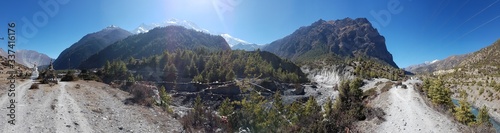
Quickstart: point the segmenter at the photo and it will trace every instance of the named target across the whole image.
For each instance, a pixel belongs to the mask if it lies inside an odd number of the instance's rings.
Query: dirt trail
[[[379,124],[374,124],[377,122],[369,121],[360,122],[361,127],[366,128],[362,131],[369,132],[435,132],[439,133],[444,132],[461,132],[461,126],[453,121],[445,115],[436,111],[427,105],[419,94],[414,89],[412,85],[420,81],[414,80],[410,80],[402,84],[408,85],[408,89],[404,89],[400,87],[393,87],[387,92],[381,94],[371,102],[372,106],[382,108],[386,114],[384,117],[385,121]]]
[[[35,132],[79,133],[106,132],[181,132],[181,126],[178,121],[157,107],[148,107],[137,105],[125,105],[124,100],[133,96],[125,92],[118,89],[112,88],[105,84],[97,82],[88,82],[84,81],[70,82],[59,82],[59,84],[53,86],[45,85],[40,85],[40,89],[28,90],[33,81],[26,81],[17,85],[16,90],[16,125],[11,125],[7,123],[8,118],[6,114],[9,113],[7,109],[9,97],[7,96],[6,89],[1,89],[0,102],[0,132],[4,133]],[[76,87],[77,85],[82,87]]]
[[[59,86],[60,93],[56,101],[53,102],[57,103],[55,109],[57,113],[56,122],[56,126],[57,132],[61,132],[66,133],[73,132],[73,133],[77,132],[81,132],[86,133],[93,132],[92,128],[88,124],[87,120],[81,112],[81,109],[75,101],[66,91],[67,85],[66,87],[66,82],[60,82],[60,88]]]
[[[15,91],[15,96],[14,100],[18,103],[15,103],[15,125],[8,124],[7,120],[10,120],[9,116],[7,116],[7,115],[10,110],[11,109],[7,109],[8,106],[10,106],[10,99],[11,99],[8,95],[8,93],[4,93],[1,97],[0,106],[2,107],[0,111],[2,114],[0,118],[1,118],[2,122],[0,122],[3,126],[0,126],[1,127],[2,127],[1,132],[17,132],[17,129],[23,128],[24,127],[21,122],[22,122],[24,118],[23,115],[26,115],[27,102],[25,94],[29,87],[30,83],[26,81],[24,82],[19,83],[21,84],[16,84]],[[21,130],[24,131],[26,130]]]

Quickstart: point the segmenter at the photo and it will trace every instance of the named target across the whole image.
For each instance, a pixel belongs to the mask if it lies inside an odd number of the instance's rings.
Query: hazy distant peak
[[[6,50],[5,52],[1,47],[0,49],[0,56],[8,57],[7,56]]]

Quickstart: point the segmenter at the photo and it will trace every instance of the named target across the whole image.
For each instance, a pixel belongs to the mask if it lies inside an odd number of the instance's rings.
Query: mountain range
[[[80,64],[80,68],[95,68],[103,66],[108,61],[112,61],[117,59],[124,60],[132,57],[138,59],[148,57],[155,55],[161,54],[165,51],[169,51],[171,52],[177,49],[184,49],[193,50],[202,49],[211,51],[218,50],[230,50],[230,47],[225,40],[221,36],[208,34],[204,32],[200,32],[180,26],[166,26],[152,29],[145,33],[137,34],[128,37],[112,44],[102,50],[91,56],[86,60]]]
[[[53,59],[46,55],[33,50],[17,50],[15,53],[15,61],[20,64],[26,66],[30,68],[35,64],[38,66],[40,66],[49,65],[50,63]],[[0,49],[0,56],[7,57],[8,53],[1,48]]]
[[[202,28],[193,22],[185,20],[172,19],[159,23],[144,24],[144,23],[140,25],[136,28],[129,32],[136,34],[145,33],[155,28],[160,27],[171,26],[171,25],[184,27],[188,29],[192,29],[196,31],[202,32],[215,35],[220,35],[224,38],[231,48],[235,50],[237,49],[249,51],[252,51],[256,49],[261,48],[261,45],[253,44],[255,43],[250,43],[241,39],[232,36],[228,34],[216,34],[212,33],[208,30]]]
[[[393,67],[399,68],[393,60],[392,54],[388,52],[385,43],[385,38],[378,33],[377,29],[373,28],[370,22],[365,18],[356,18],[358,19],[344,18],[346,19],[327,21],[321,19],[313,23],[309,26],[300,27],[300,28],[291,34],[281,39],[275,41],[264,47],[263,50],[272,52],[283,58],[291,59],[293,61],[300,62],[309,61],[312,59],[320,59],[326,55],[330,56],[335,56],[343,58],[367,57],[376,59],[386,63]]]
[[[479,69],[477,68],[485,69],[489,66],[493,68],[500,65],[500,60],[498,59],[500,56],[500,52],[498,52],[500,49],[500,40],[498,40],[491,45],[481,49],[475,52],[461,55],[454,55],[442,60],[436,61],[433,63],[427,63],[416,65],[409,66],[404,70],[419,74],[432,74],[433,72],[447,70],[457,68],[466,68],[462,70],[465,71],[472,69]],[[490,71],[492,70],[487,70]]]
[[[95,54],[106,47],[119,40],[121,40],[131,35],[131,33],[116,26],[110,26],[105,28],[100,31],[88,34],[81,38],[80,40],[64,50],[58,57],[54,62],[54,69],[62,69],[75,68],[79,66],[81,62],[82,62],[92,55]]]
[[[434,71],[451,69],[459,65],[468,55],[469,54],[465,54],[463,55],[457,55],[451,56],[442,60],[437,60],[416,65],[412,65],[405,68],[403,69],[410,72],[411,72],[415,74],[429,74],[434,72]]]

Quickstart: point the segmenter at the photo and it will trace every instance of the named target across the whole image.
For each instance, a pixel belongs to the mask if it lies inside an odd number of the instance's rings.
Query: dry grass
[[[377,88],[375,87],[373,88],[372,88],[368,90],[363,93],[363,98],[373,99],[373,98],[377,97]]]
[[[132,101],[131,102],[139,104],[139,105],[152,106],[152,104],[154,101],[154,99],[152,99],[152,95],[153,89],[150,87],[146,85],[142,84],[134,84],[136,85],[132,85],[129,89],[129,93],[133,95],[134,95],[134,97],[128,100]]]
[[[389,91],[392,87],[394,84],[393,82],[389,81],[387,81],[384,86],[381,90],[382,93],[385,92]]]

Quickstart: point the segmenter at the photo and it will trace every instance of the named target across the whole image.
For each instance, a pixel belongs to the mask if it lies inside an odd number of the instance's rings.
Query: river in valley
[[[491,122],[494,128],[495,128],[497,133],[500,133],[500,124],[497,120],[496,122],[490,115],[490,124]],[[471,106],[472,110],[472,113],[477,117],[479,110],[478,108]],[[459,101],[455,99],[452,99],[452,102],[456,105],[458,106],[459,105]]]

